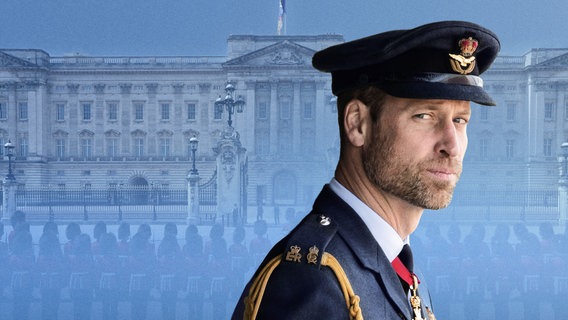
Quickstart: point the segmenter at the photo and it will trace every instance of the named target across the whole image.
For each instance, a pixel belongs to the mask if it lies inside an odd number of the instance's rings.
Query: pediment
[[[536,65],[535,67],[540,68],[564,68],[568,67],[568,53],[566,53],[561,55],[545,61]]]
[[[109,130],[108,129],[105,133],[105,136],[110,137],[117,137],[121,135],[122,134],[118,131],[113,129]]]
[[[183,134],[186,138],[197,137],[195,138],[199,137],[199,132],[195,130],[191,129],[190,129],[183,131]]]
[[[165,129],[158,131],[157,134],[158,136],[163,137],[169,137],[173,136],[173,132],[169,130]]]
[[[0,68],[23,68],[21,67],[30,68],[37,68],[38,66],[32,63],[1,51],[0,52]]]
[[[64,131],[60,129],[57,130],[53,133],[53,137],[66,137],[68,136],[68,132]]]
[[[288,40],[284,40],[256,51],[251,52],[240,57],[227,61],[223,66],[230,67],[262,67],[267,66],[271,67],[278,66],[311,66],[312,55],[316,52],[309,48],[297,44]]]
[[[148,134],[146,132],[139,129],[137,129],[131,132],[132,137],[133,136],[138,137],[144,137]]]
[[[91,131],[86,129],[82,129],[84,130],[79,131],[78,135],[81,137],[93,137],[95,135],[94,132]]]

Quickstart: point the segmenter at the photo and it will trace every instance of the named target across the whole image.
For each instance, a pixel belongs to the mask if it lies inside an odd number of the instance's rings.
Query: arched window
[[[131,204],[137,204],[141,205],[150,203],[151,197],[151,191],[147,179],[141,176],[134,176],[129,179],[129,183],[130,187],[128,189],[128,193]]]

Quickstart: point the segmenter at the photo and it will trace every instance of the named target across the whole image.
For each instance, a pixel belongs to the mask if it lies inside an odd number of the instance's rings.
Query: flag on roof
[[[282,30],[284,26],[285,20],[286,9],[285,2],[287,0],[279,0],[279,14],[278,23],[277,34],[280,35],[282,34]]]

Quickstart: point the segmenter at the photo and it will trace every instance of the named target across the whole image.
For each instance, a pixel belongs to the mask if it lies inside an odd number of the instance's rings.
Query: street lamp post
[[[156,187],[153,182],[152,184],[151,182],[151,198],[153,209],[153,218],[152,218],[155,222],[157,219],[157,214],[156,210],[157,200],[157,192]]]
[[[10,217],[16,212],[16,195],[17,183],[15,177],[13,173],[12,162],[12,157],[14,157],[14,151],[15,147],[10,140],[4,145],[5,154],[8,158],[8,173],[5,178],[2,185],[2,192],[3,196],[2,203],[2,212],[1,221],[5,224],[9,222]]]
[[[82,192],[83,194],[83,220],[86,221],[90,218],[88,217],[87,204],[87,184],[85,184],[84,183]]]
[[[190,150],[192,154],[192,168],[189,173],[187,178],[188,184],[188,213],[187,220],[188,224],[197,224],[199,221],[199,184],[198,186],[199,178],[199,174],[195,164],[196,158],[196,153],[198,146],[199,140],[194,136],[190,138],[189,143]]]
[[[14,150],[15,146],[11,143],[10,139],[4,146],[6,156],[8,157],[8,173],[6,177],[8,180],[15,181],[15,177],[13,173],[12,166],[12,157],[14,157]]]
[[[234,85],[228,83],[225,88],[226,95],[224,99],[219,96],[215,103],[215,106],[220,107],[222,111],[224,107],[228,114],[228,126],[232,128],[232,116],[235,112],[242,113],[244,109],[245,102],[240,94],[235,100],[233,96],[235,89]]]
[[[118,206],[118,221],[122,221],[123,217],[123,214],[121,205],[122,199],[122,195],[123,187],[124,187],[123,183],[120,183],[118,186],[119,189],[118,190],[117,200]]]
[[[196,158],[196,153],[198,146],[198,141],[197,137],[193,136],[195,137],[190,138],[189,143],[190,148],[192,153],[192,166],[191,173],[196,174],[198,173],[198,171],[195,164]]]
[[[236,203],[238,212],[246,213],[246,168],[245,170],[246,158],[245,154],[246,149],[242,146],[239,135],[236,129],[232,127],[232,116],[235,112],[242,113],[244,110],[245,102],[242,96],[235,95],[235,86],[230,83],[225,86],[226,97],[223,100],[220,96],[215,103],[215,109],[216,113],[223,112],[224,108],[229,115],[228,120],[228,125],[222,130],[220,138],[213,149],[217,158],[217,202],[217,210],[223,214],[229,213],[233,211]]]
[[[54,220],[54,212],[52,206],[53,208],[53,197],[52,192],[53,188],[49,187],[48,188],[46,191],[47,191],[49,207],[48,221],[51,222],[55,221]]]

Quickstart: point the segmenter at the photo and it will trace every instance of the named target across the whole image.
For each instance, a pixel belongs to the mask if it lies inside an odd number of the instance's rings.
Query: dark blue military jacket
[[[316,200],[312,211],[283,239],[273,247],[245,289],[231,319],[243,319],[245,306],[244,301],[248,295],[252,283],[258,275],[260,269],[276,256],[282,255],[281,262],[270,275],[260,305],[256,319],[343,319],[349,319],[349,311],[337,277],[329,267],[321,265],[321,258],[324,251],[329,253],[336,258],[345,272],[355,294],[361,298],[359,304],[364,319],[411,319],[411,310],[408,298],[401,285],[400,281],[391,264],[380,247],[356,212],[326,185]],[[319,249],[317,260],[314,264],[312,253],[310,263],[307,255],[314,246]],[[300,252],[291,250],[291,247],[300,248]]]

